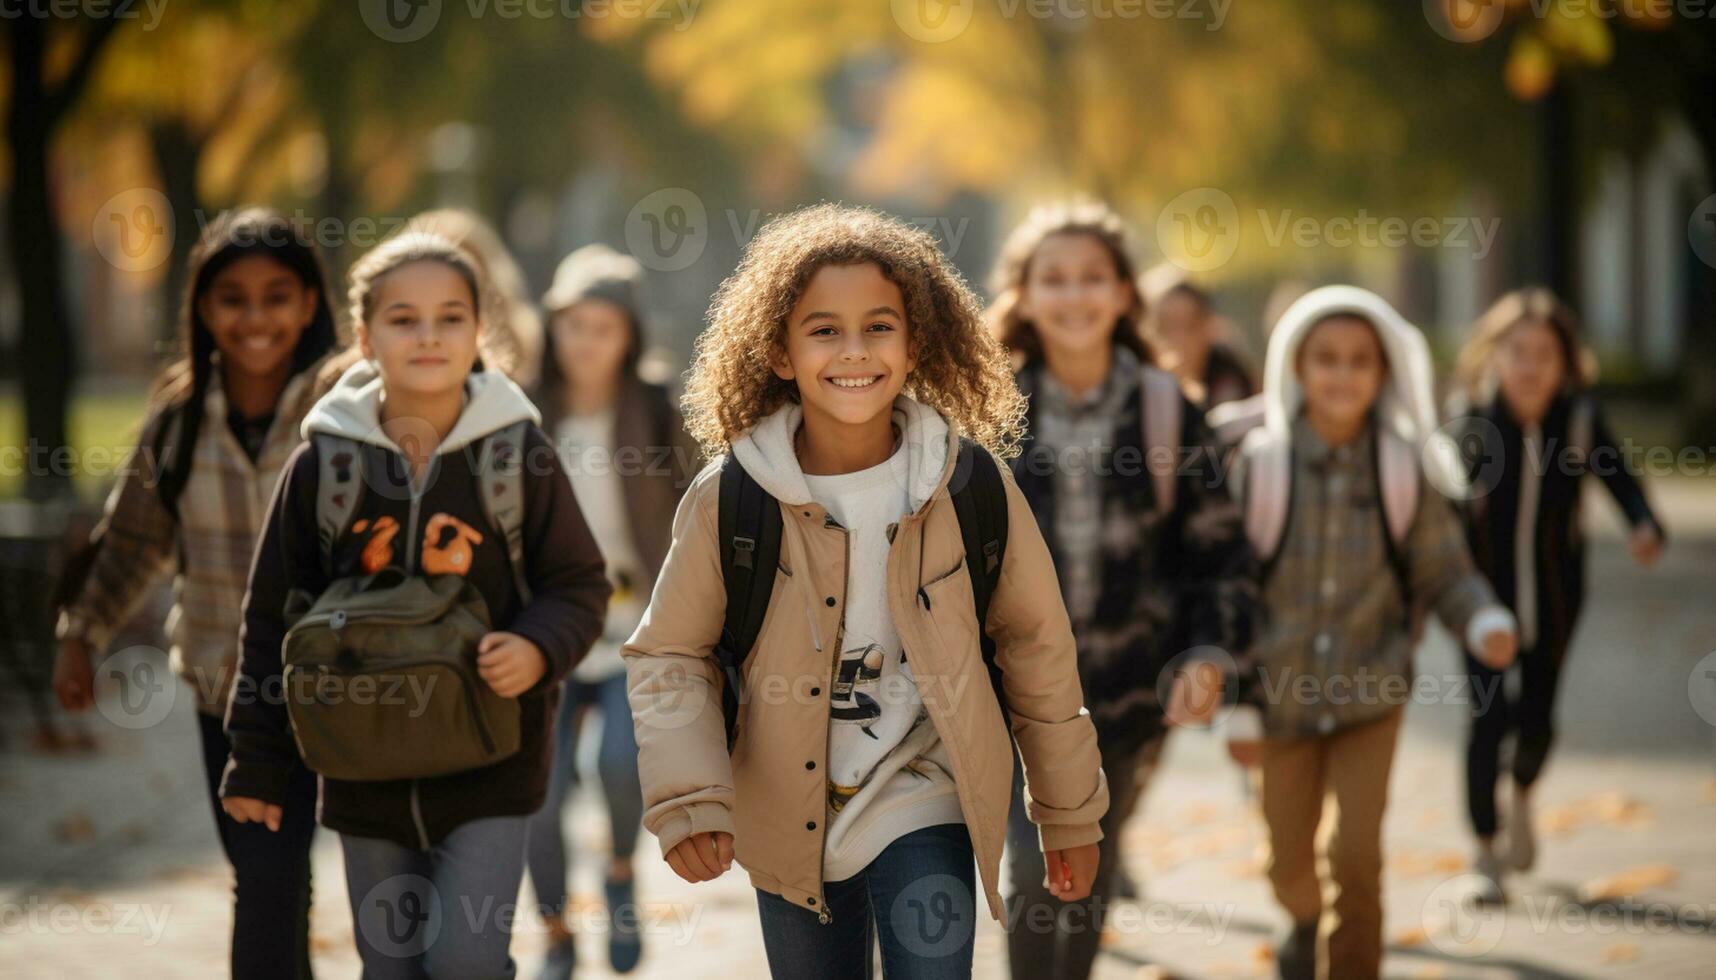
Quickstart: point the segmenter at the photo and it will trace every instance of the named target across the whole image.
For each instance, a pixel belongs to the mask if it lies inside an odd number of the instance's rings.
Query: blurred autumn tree
[[[137,187],[161,192],[170,211],[171,250],[163,268],[124,271],[160,285],[163,340],[178,308],[186,255],[213,210],[258,199],[338,222],[326,241],[341,266],[369,242],[352,222],[362,217],[401,218],[441,202],[434,169],[449,132],[466,137],[472,208],[501,217],[532,188],[552,193],[594,158],[625,174],[699,179],[715,187],[734,179],[740,168],[646,81],[637,44],[599,18],[552,22],[447,4],[436,27],[420,39],[395,43],[365,25],[359,4],[322,0],[279,4],[240,0],[174,0],[159,23],[142,28],[138,17],[5,17],[8,69],[6,145],[11,154],[8,241],[21,296],[16,375],[23,389],[26,440],[44,447],[68,446],[67,408],[78,359],[62,251],[43,244],[67,239],[86,252],[97,202]],[[34,498],[64,494],[69,484],[55,475],[34,474],[27,489]],[[93,199],[67,199],[67,167],[77,174],[79,188],[103,187]]]
[[[678,92],[688,116],[743,154],[785,144],[815,158],[837,134],[831,124],[827,86],[856,63],[886,66],[866,108],[869,140],[844,158],[850,191],[872,197],[907,194],[935,203],[962,189],[1010,198],[1026,187],[1036,196],[1077,192],[1098,195],[1135,214],[1149,214],[1175,194],[1201,186],[1221,187],[1245,206],[1288,203],[1307,212],[1361,203],[1374,209],[1443,208],[1472,185],[1471,158],[1524,150],[1523,110],[1491,97],[1497,111],[1473,114],[1471,107],[1486,100],[1487,79],[1450,71],[1447,56],[1422,44],[1425,22],[1405,31],[1392,7],[1363,0],[1284,0],[1232,9],[1223,24],[1197,18],[1036,16],[1005,0],[972,3],[969,23],[943,40],[927,42],[895,13],[910,4],[853,4],[832,0],[757,0],[704,8],[688,31],[655,30],[646,53],[651,76]],[[1248,239],[1227,271],[1240,273],[1279,265],[1282,255]],[[1522,193],[1527,175],[1505,170],[1481,176],[1503,196]]]

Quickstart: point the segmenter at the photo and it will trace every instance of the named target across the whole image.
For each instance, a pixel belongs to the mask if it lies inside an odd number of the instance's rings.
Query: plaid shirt
[[[314,401],[316,370],[308,369],[291,378],[278,403],[276,415],[256,462],[251,461],[227,425],[227,406],[217,371],[207,393],[191,473],[178,501],[177,523],[158,496],[156,460],[147,458],[165,416],[158,412],[146,419],[137,445],[106,503],[104,517],[96,532],[103,540],[81,593],[60,613],[58,636],[80,638],[95,651],[102,651],[163,575],[177,567],[173,606],[166,623],[172,669],[192,686],[200,711],[223,716],[238,655],[242,610],[252,558],[281,468],[301,440],[298,425]]]
[[[1052,450],[1066,465],[1056,466],[1052,476],[1055,496],[1054,535],[1064,600],[1075,628],[1089,627],[1101,587],[1101,548],[1103,531],[1103,486],[1096,463],[1104,451],[1112,448],[1114,423],[1139,383],[1140,364],[1131,351],[1116,347],[1109,377],[1097,388],[1076,396],[1045,370],[1042,374],[1035,418],[1034,441]]]
[[[1263,701],[1265,733],[1273,737],[1326,733],[1383,717],[1410,698],[1414,639],[1399,582],[1389,562],[1374,462],[1375,440],[1371,429],[1349,444],[1332,448],[1301,417],[1292,425],[1293,485],[1289,496],[1291,511],[1276,562],[1263,588],[1264,626],[1250,654],[1259,680],[1252,699]],[[1487,630],[1510,623],[1485,579],[1475,570],[1461,526],[1450,504],[1427,480],[1421,483],[1418,508],[1401,550],[1413,600],[1431,606],[1446,626],[1470,645]]]

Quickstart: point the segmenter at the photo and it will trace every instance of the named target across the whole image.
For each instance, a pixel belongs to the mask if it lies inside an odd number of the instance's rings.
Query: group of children
[[[1233,758],[1259,770],[1274,892],[1292,920],[1278,955],[1282,976],[1375,977],[1381,961],[1381,822],[1405,698],[1340,694],[1408,689],[1420,614],[1432,608],[1465,647],[1471,674],[1491,683],[1518,662],[1521,692],[1473,716],[1467,780],[1484,899],[1501,900],[1503,869],[1532,863],[1529,792],[1549,749],[1555,685],[1582,596],[1578,477],[1599,470],[1633,524],[1634,556],[1653,561],[1663,535],[1589,396],[1589,362],[1568,311],[1540,290],[1509,295],[1478,327],[1460,362],[1470,458],[1444,451],[1424,336],[1375,294],[1341,285],[1308,292],[1273,327],[1260,395],[1238,357],[1215,341],[1211,297],[1182,278],[1140,273],[1121,218],[1100,203],[1038,207],[1005,242],[987,309],[924,231],[872,210],[821,204],[762,227],[714,298],[679,407],[642,378],[641,270],[628,257],[591,245],[564,260],[543,303],[549,326],[537,345],[516,337],[478,241],[418,227],[377,246],[349,274],[354,346],[340,352],[326,273],[275,212],[245,208],[210,224],[193,258],[184,322],[186,358],[157,386],[133,471],[114,490],[81,586],[68,591],[56,685],[68,708],[91,700],[91,661],[149,584],[177,563],[174,664],[197,688],[211,800],[236,881],[233,975],[308,977],[309,848],[316,820],[339,833],[365,976],[512,977],[505,919],[527,867],[551,941],[543,977],[573,973],[561,818],[586,708],[602,715],[598,767],[611,823],[609,962],[624,973],[642,954],[630,853],[641,823],[681,878],[705,882],[742,863],[755,888],[766,955],[775,976],[869,977],[876,948],[887,977],[969,977],[978,903],[1007,924],[1014,977],[1082,978],[1091,972],[1107,907],[1128,888],[1117,843],[1171,727],[1223,721]],[[314,629],[342,638],[312,684],[339,684],[379,642],[400,675],[427,668],[389,648],[476,616],[478,637],[450,652],[465,700],[432,702],[447,720],[417,753],[366,749],[406,722],[296,701]],[[431,582],[442,618],[396,616],[376,640],[372,596]],[[1495,805],[1501,742],[1517,729],[1505,843]],[[369,733],[349,765],[306,767],[354,724]],[[433,927],[398,934],[396,915],[434,908]],[[456,752],[478,752],[482,765],[436,765]],[[533,402],[504,372],[535,378]]]

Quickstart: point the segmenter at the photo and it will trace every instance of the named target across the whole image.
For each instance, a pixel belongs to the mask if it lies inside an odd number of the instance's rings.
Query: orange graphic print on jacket
[[[457,518],[445,513],[437,513],[430,518],[425,528],[422,550],[422,567],[424,572],[431,575],[448,574],[467,575],[472,563],[474,548],[484,540],[484,535]],[[450,537],[446,533],[449,529],[453,532]]]
[[[360,534],[369,529],[371,535],[362,552],[361,564],[365,574],[375,574],[392,563],[394,551],[392,542],[399,532],[399,524],[393,517],[383,516],[374,521],[360,520],[353,525],[353,532]]]
[[[447,574],[468,575],[476,546],[483,542],[484,535],[456,517],[442,512],[433,515],[426,524],[421,549],[423,573],[432,575]],[[374,574],[393,564],[395,554],[393,543],[400,530],[400,525],[393,517],[383,516],[372,522],[366,519],[357,521],[352,527],[355,534],[369,532],[370,536],[363,549],[361,563],[364,574]]]

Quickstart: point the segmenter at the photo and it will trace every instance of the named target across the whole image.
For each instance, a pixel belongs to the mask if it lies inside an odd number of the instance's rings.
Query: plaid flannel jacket
[[[1408,605],[1389,561],[1374,465],[1375,441],[1370,431],[1346,446],[1330,447],[1301,417],[1294,422],[1291,510],[1278,555],[1263,587],[1264,623],[1250,654],[1258,678],[1251,699],[1262,701],[1265,734],[1274,737],[1319,734],[1381,718],[1411,698],[1413,638]],[[1456,637],[1473,646],[1487,630],[1511,624],[1484,577],[1475,570],[1461,525],[1448,501],[1426,480],[1421,486],[1417,511],[1401,551],[1413,602],[1432,608]]]
[[[317,395],[314,369],[304,370],[287,382],[258,460],[253,464],[227,426],[227,405],[217,373],[207,392],[191,473],[178,501],[178,522],[163,504],[158,493],[158,461],[150,458],[164,417],[159,411],[146,419],[136,447],[121,470],[95,534],[103,540],[81,591],[61,613],[56,632],[62,638],[79,637],[98,654],[138,607],[161,576],[177,567],[173,606],[166,623],[172,668],[193,688],[199,710],[223,716],[237,660],[242,609],[253,555],[281,468],[301,440],[298,427]]]

